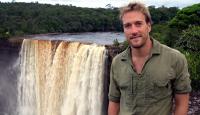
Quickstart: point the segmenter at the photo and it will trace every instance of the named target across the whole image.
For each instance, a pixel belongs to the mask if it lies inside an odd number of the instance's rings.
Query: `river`
[[[44,34],[32,36],[28,36],[29,39],[35,39],[50,40],[54,40],[71,41],[75,41],[83,43],[94,43],[102,45],[109,45],[113,44],[113,41],[117,39],[119,43],[120,42],[126,41],[125,40],[125,38],[123,33],[119,32],[88,32],[84,33],[71,33],[55,34]]]

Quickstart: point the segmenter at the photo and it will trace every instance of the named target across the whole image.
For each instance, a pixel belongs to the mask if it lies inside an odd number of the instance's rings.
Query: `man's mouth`
[[[142,36],[131,36],[130,39],[135,39],[140,37]]]

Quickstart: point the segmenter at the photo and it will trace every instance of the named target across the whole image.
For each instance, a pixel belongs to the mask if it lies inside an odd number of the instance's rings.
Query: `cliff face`
[[[24,39],[0,39],[0,48],[1,50],[5,49],[9,50],[13,50],[17,51],[20,50],[21,44],[23,40]]]
[[[19,53],[21,45],[22,40],[9,40],[11,41],[0,39],[0,77],[0,114],[5,114],[14,115],[13,111],[14,112],[16,108],[17,98],[17,76],[16,78],[18,71],[18,65],[19,65],[17,60],[19,56]]]

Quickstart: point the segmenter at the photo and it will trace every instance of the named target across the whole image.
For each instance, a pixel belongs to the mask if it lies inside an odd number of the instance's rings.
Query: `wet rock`
[[[191,92],[190,96],[190,100],[189,105],[188,115],[200,115],[200,91],[195,91]]]

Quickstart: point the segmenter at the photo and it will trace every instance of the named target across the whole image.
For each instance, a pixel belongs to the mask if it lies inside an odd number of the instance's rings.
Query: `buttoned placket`
[[[129,50],[125,53],[127,53],[126,56],[125,55],[123,56],[127,58],[121,59],[124,61],[130,66],[131,66],[131,68],[130,72],[132,75],[131,74],[132,79],[131,84],[131,92],[135,97],[136,102],[135,105],[137,107],[133,109],[136,109],[136,114],[134,115],[141,114],[142,114],[143,110],[143,107],[147,105],[144,104],[146,104],[145,99],[145,93],[148,93],[146,92],[145,91],[145,84],[147,80],[146,81],[147,77],[146,79],[147,76],[145,76],[145,72],[148,67],[147,67],[153,57],[157,54],[159,54],[158,49],[155,49],[155,45],[153,50],[153,47],[152,49],[149,56],[148,57],[143,66],[141,73],[139,75],[135,70],[131,60],[131,56],[130,49],[126,49]]]

